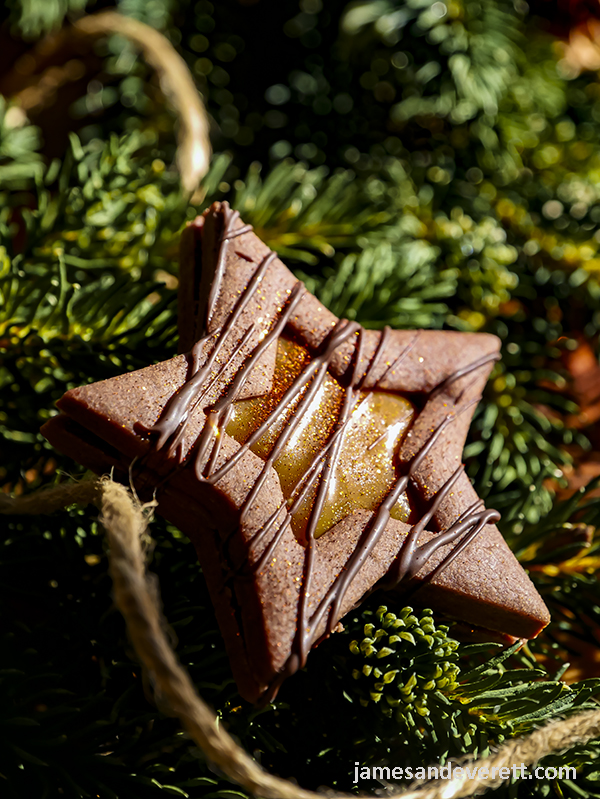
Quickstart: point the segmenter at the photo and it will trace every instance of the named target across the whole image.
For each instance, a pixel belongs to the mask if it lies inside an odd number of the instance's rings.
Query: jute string
[[[255,795],[269,799],[322,799],[323,795],[301,788],[290,782],[267,773],[238,745],[217,721],[215,714],[198,694],[188,675],[179,662],[164,631],[153,585],[147,576],[145,562],[146,546],[150,540],[148,525],[151,518],[151,506],[140,504],[125,487],[106,477],[42,490],[25,497],[13,498],[0,495],[0,514],[48,514],[70,504],[95,504],[100,510],[100,520],[106,531],[109,547],[109,568],[113,583],[115,603],[123,615],[137,656],[149,675],[158,700],[179,718],[185,730],[206,755],[227,777]],[[545,756],[600,737],[600,710],[593,710],[553,722],[523,738],[512,740],[504,744],[491,756],[480,760],[467,760],[454,764],[478,769],[477,776],[443,780],[389,794],[389,799],[460,799],[498,785],[504,781],[498,774],[498,769],[533,765]],[[480,769],[496,770],[496,779],[480,778]],[[350,794],[335,793],[333,799],[350,799]]]

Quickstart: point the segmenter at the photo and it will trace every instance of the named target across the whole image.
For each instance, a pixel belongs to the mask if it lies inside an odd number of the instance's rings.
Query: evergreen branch
[[[448,636],[448,627],[436,626],[428,609],[417,615],[409,607],[395,614],[382,605],[376,611],[364,610],[350,622],[343,637],[350,642],[344,670],[351,673],[351,681],[345,683],[349,698],[353,699],[357,721],[363,713],[381,719],[378,729],[387,731],[378,749],[374,740],[366,763],[392,762],[396,765],[445,761],[467,751],[486,758],[491,746],[515,735],[521,735],[558,713],[566,714],[597,706],[589,699],[600,691],[600,680],[589,680],[570,686],[553,679],[541,668],[507,669],[507,661],[516,651],[518,644],[466,672],[460,670],[460,645]],[[588,762],[589,754],[571,750],[560,757],[552,756],[552,764],[580,766]],[[534,786],[534,795],[545,796],[552,782],[542,780]],[[561,796],[562,783],[554,783],[554,790]],[[484,647],[470,647],[473,652],[480,652]]]
[[[309,169],[303,164],[288,159],[275,166],[263,180],[260,175],[261,167],[257,164],[252,165],[244,181],[239,183],[233,202],[234,207],[254,226],[256,233],[281,255],[315,265],[318,261],[313,251],[331,258],[338,248],[349,249],[362,239],[384,233],[394,220],[394,211],[386,201],[388,197],[375,198],[375,190],[382,187],[378,180],[357,182],[352,171],[342,171],[329,176],[326,168]]]
[[[137,270],[137,274],[168,266],[164,256],[151,260],[150,253],[155,244],[160,243],[165,251],[175,240],[175,231],[167,237],[166,225],[184,221],[185,206],[180,196],[177,176],[151,150],[157,139],[152,132],[135,133],[120,139],[115,137],[99,147],[95,142],[83,149],[76,138],[72,138],[71,152],[64,162],[58,178],[58,193],[41,184],[38,189],[37,208],[24,215],[27,227],[25,247],[18,253],[13,252],[10,237],[2,242],[13,255],[16,268],[23,270],[30,276],[47,272],[47,264],[55,262],[59,251],[63,252],[67,266],[78,266],[77,281],[85,283],[87,269]]]
[[[453,294],[455,289],[455,269],[439,270],[436,260],[438,249],[421,240],[416,240],[410,235],[411,221],[409,217],[401,220],[396,229],[397,240],[365,248],[360,253],[347,255],[337,266],[325,269],[322,278],[299,274],[310,290],[337,315],[357,320],[366,327],[382,327],[387,324],[397,328],[426,327],[442,327],[448,308],[444,300]]]
[[[566,427],[559,415],[548,413],[549,409],[574,412],[575,404],[567,401],[559,394],[539,388],[540,379],[547,376],[547,371],[519,368],[519,361],[510,357],[509,351],[506,363],[502,362],[496,365],[491,379],[484,392],[483,400],[477,410],[464,454],[470,474],[474,479],[482,495],[486,496],[492,491],[502,494],[516,482],[522,484],[527,492],[535,485],[538,490],[538,498],[547,511],[548,496],[546,492],[546,503],[540,500],[547,490],[537,481],[541,477],[561,478],[564,467],[572,462],[567,448],[575,439],[580,446],[588,447],[587,439]],[[563,380],[560,375],[555,374],[556,381]],[[538,408],[546,408],[543,414]]]

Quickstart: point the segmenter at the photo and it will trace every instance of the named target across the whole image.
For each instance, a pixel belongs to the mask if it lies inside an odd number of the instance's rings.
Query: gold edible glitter
[[[388,493],[397,479],[396,453],[414,417],[414,408],[408,400],[398,395],[375,391],[367,393],[360,393],[345,431],[338,461],[328,480],[324,505],[316,526],[315,537],[319,536],[357,509],[375,510]],[[266,459],[284,428],[289,422],[310,385],[304,385],[287,407],[277,414],[276,410],[284,394],[310,360],[309,352],[302,345],[280,338],[272,390],[268,395],[235,403],[231,420],[225,431],[242,444],[273,413],[273,420],[269,429],[250,449],[260,457]],[[327,374],[323,383],[302,416],[295,430],[274,463],[285,498],[298,495],[302,479],[331,437],[343,402],[344,390],[334,378]],[[303,539],[317,491],[316,482],[292,517],[292,526],[297,537]],[[410,514],[410,506],[405,493],[392,509],[391,517],[406,521]]]

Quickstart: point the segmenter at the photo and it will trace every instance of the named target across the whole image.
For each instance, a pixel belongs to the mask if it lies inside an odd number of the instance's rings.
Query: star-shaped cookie
[[[53,445],[100,474],[111,469],[144,497],[157,496],[158,511],[182,529],[194,543],[210,591],[240,693],[250,702],[273,697],[282,680],[304,664],[312,646],[333,631],[345,614],[378,586],[415,594],[414,599],[463,622],[515,638],[533,638],[550,621],[546,607],[493,523],[499,514],[484,507],[463,470],[460,459],[472,415],[500,347],[491,335],[436,331],[371,331],[347,320],[339,320],[319,303],[226,203],[216,203],[183,233],[180,284],[180,341],[185,353],[165,362],[67,392],[57,404],[61,412],[41,429]]]

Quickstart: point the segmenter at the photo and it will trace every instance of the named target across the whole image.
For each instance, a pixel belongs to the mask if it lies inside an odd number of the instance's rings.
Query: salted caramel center
[[[269,429],[250,449],[262,459],[267,459],[281,434],[292,424],[297,424],[273,465],[278,474],[283,493],[290,506],[301,493],[312,471],[319,463],[319,456],[331,441],[339,418],[345,391],[328,372],[307,408],[298,415],[297,410],[313,381],[305,382],[285,408],[280,408],[281,398],[310,361],[310,355],[303,346],[285,339],[279,339],[276,365],[272,389],[267,395],[234,403],[233,413],[225,432],[242,444],[265,420],[272,419]],[[349,419],[344,428],[338,460],[327,481],[324,503],[315,528],[316,538],[357,509],[376,510],[398,478],[396,455],[400,444],[414,418],[415,408],[405,397],[380,391],[359,392]],[[317,493],[318,479],[307,492],[292,516],[292,527],[297,537],[302,540],[308,524]],[[405,493],[392,509],[391,517],[404,521],[408,519],[411,509]]]

